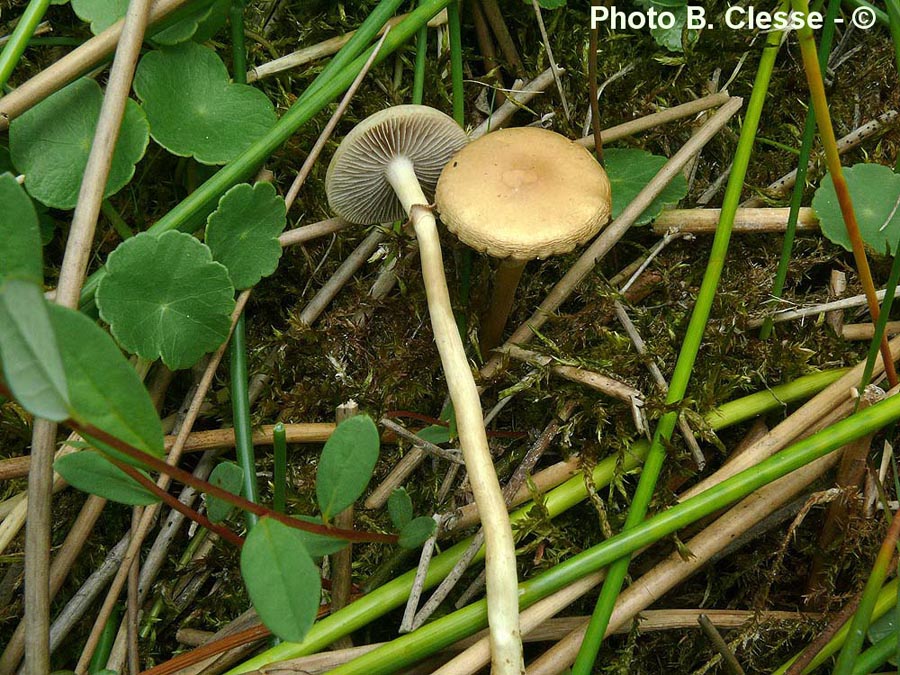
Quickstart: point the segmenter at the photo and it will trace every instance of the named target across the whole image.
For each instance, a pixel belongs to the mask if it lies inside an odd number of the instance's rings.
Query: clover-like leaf
[[[664,157],[655,155],[640,149],[627,149],[612,148],[604,150],[605,167],[611,183],[612,203],[612,217],[614,220],[650,181],[668,160]],[[665,206],[677,204],[687,193],[687,180],[679,173],[634,223],[638,225],[647,224],[659,214]]]
[[[33,203],[11,173],[0,174],[0,243],[0,283],[4,278],[13,277],[30,280],[35,283],[41,283],[43,278],[41,230]]]
[[[313,624],[319,608],[321,589],[319,571],[306,549],[302,536],[298,531],[270,518],[264,517],[250,531],[241,552],[241,572],[253,605],[263,622],[276,636],[286,641],[300,642]]]
[[[205,240],[212,252],[214,259],[226,266],[236,289],[242,290],[253,286],[263,277],[268,276],[275,271],[282,252],[278,237],[286,225],[286,212],[284,199],[278,195],[271,183],[257,183],[256,185],[240,184],[231,188],[220,199],[217,210],[208,217]]]
[[[388,510],[392,523],[396,529],[401,530],[413,520],[413,507],[411,499],[406,489],[401,487],[394,490],[389,497],[388,502]]]
[[[89,78],[81,78],[50,96],[12,121],[9,128],[11,158],[17,170],[25,176],[25,187],[30,195],[47,206],[63,209],[74,209],[99,117],[103,94],[97,82]],[[137,163],[143,156],[149,140],[147,119],[135,101],[128,100],[104,194],[107,197],[117,192],[131,180]]]
[[[357,415],[347,419],[339,424],[324,446],[317,471],[316,492],[319,506],[326,521],[352,504],[362,494],[371,478],[379,454],[380,440],[377,428],[371,418],[365,415]]]
[[[864,163],[843,169],[863,241],[878,254],[897,254],[900,235],[900,176],[886,166],[870,163]],[[819,219],[822,233],[831,241],[851,252],[852,248],[830,173],[823,179],[812,200],[812,205]]]
[[[234,289],[225,266],[212,260],[210,249],[190,235],[176,231],[169,231],[157,237],[144,232],[125,241],[108,256],[107,273],[97,288],[96,301],[102,318],[110,325],[112,333],[124,348],[148,360],[160,358],[172,370],[191,366],[204,354],[217,348],[226,339],[230,325],[230,315],[234,306]]]
[[[410,549],[416,548],[422,545],[434,532],[436,528],[436,523],[433,518],[425,516],[421,516],[409,522],[401,530],[399,534],[398,544],[403,548]]]
[[[63,457],[54,462],[54,470],[71,485],[77,489],[115,502],[130,505],[148,505],[160,501],[158,497],[120,469],[99,453],[91,450],[83,450]]]
[[[177,46],[151,51],[142,58],[135,73],[134,88],[150,121],[150,132],[155,141],[174,154],[193,157],[203,164],[224,164],[238,155],[268,131],[276,121],[273,105],[261,91],[247,85],[230,83],[226,67],[214,51],[193,42],[188,42]]]
[[[6,382],[21,405],[35,415],[54,421],[62,421],[69,417],[70,399],[65,368],[48,310],[48,306],[38,285],[22,279],[7,279],[0,287],[0,357]]]
[[[52,327],[57,339],[68,385],[72,416],[102,430],[140,450],[157,457],[164,455],[164,443],[162,425],[148,392],[133,367],[124,356],[110,335],[83,313],[49,303],[48,308]],[[141,464],[91,437],[90,443],[128,463]]]
[[[235,495],[241,495],[244,473],[242,468],[235,463],[226,461],[218,464],[210,474],[209,482]],[[233,504],[210,495],[206,498],[208,518],[214,523],[219,523],[227,519],[234,509]]]

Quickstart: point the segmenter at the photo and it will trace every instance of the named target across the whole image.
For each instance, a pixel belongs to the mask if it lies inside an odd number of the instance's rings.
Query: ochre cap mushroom
[[[487,134],[459,151],[446,166],[437,185],[436,200],[441,219],[456,236],[470,247],[498,258],[512,258],[525,261],[569,252],[594,236],[608,221],[611,209],[610,184],[606,173],[589,151],[559,134],[541,128],[523,127],[500,130]]]
[[[586,149],[559,134],[539,128],[523,127],[502,130],[487,134],[460,150],[445,167],[437,184],[436,201],[442,221],[461,240],[474,249],[503,260],[494,281],[493,299],[481,325],[481,349],[485,352],[499,345],[525,264],[528,260],[566,253],[593,237],[609,220],[611,208],[611,188],[606,172]]]
[[[333,157],[326,174],[326,189],[329,205],[338,215],[355,224],[370,224],[405,219],[406,212],[395,183],[416,178],[423,192],[429,200],[433,199],[435,186],[443,168],[452,155],[467,143],[465,132],[452,118],[434,108],[418,105],[401,105],[379,111],[358,124],[344,139]]]

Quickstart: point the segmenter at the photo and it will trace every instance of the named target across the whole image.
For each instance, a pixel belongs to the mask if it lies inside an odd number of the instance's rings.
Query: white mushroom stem
[[[481,350],[483,355],[501,344],[503,332],[507,323],[514,301],[516,291],[525,268],[526,261],[513,258],[506,258],[501,261],[494,278],[494,286],[490,306],[481,323]]]
[[[486,549],[486,578],[488,617],[492,658],[492,674],[497,675],[520,675],[524,670],[520,631],[515,547],[507,511],[488,446],[483,420],[480,398],[453,314],[444,273],[443,260],[435,218],[421,189],[411,162],[401,157],[392,161],[387,170],[387,177],[413,223],[420,249],[423,274],[434,337],[438,349],[455,413],[459,438],[473,493],[485,531]]]

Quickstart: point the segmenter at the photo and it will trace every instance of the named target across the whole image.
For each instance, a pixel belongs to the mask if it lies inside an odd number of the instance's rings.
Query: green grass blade
[[[252,439],[252,425],[249,408],[248,377],[246,346],[245,318],[243,312],[238,319],[231,338],[230,349],[230,366],[231,392],[236,453],[239,465],[243,471],[244,495],[252,503],[259,503],[259,493],[254,449]],[[248,531],[257,523],[258,517],[254,514],[245,511],[245,520]]]
[[[724,198],[719,222],[704,277],[671,380],[666,401],[668,405],[677,405],[685,395],[724,265],[732,229],[764,104],[782,35],[780,31],[774,31],[768,36],[757,73]],[[573,675],[590,675],[628,568],[629,558],[625,557],[611,565],[603,585],[573,669]],[[660,420],[624,525],[623,530],[635,528],[644,520],[666,456],[666,448],[677,422],[678,410],[666,414]],[[780,2],[780,9],[787,9],[787,0]]]
[[[25,50],[37,27],[49,7],[50,0],[31,0],[19,20],[11,36],[0,54],[0,91],[2,91]]]

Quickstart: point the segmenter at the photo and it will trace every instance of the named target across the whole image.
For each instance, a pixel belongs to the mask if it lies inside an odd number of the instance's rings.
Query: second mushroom
[[[611,208],[611,188],[606,172],[588,151],[560,134],[539,128],[525,127],[494,131],[463,147],[445,167],[437,184],[436,201],[442,222],[468,246],[501,260],[495,276],[491,303],[481,322],[480,344],[483,355],[500,344],[525,264],[530,260],[567,253],[596,235],[609,219]]]

